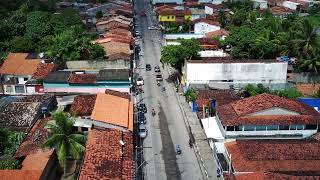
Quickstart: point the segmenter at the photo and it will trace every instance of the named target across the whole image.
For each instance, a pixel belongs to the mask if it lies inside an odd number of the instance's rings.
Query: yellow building
[[[161,22],[182,22],[187,20],[191,21],[192,15],[190,10],[164,10],[159,12],[158,13],[158,21]]]

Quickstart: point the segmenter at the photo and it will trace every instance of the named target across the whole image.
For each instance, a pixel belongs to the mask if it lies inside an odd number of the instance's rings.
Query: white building
[[[253,6],[256,10],[258,8],[261,9],[267,9],[268,7],[267,1],[263,0],[253,0]]]
[[[289,1],[284,1],[282,4],[282,6],[288,8],[292,10],[297,10],[300,5],[300,4],[295,2]]]
[[[194,60],[186,61],[182,70],[184,83],[187,87],[191,84],[209,84],[213,83],[220,84],[237,84],[237,85],[253,83],[254,84],[260,83],[265,84],[277,84],[286,83],[287,75],[287,63],[274,60],[232,60],[228,58],[211,58],[207,60]]]
[[[155,4],[169,3],[176,4],[183,4],[183,0],[152,0],[152,3]]]
[[[216,116],[204,119],[201,120],[204,129],[208,139],[219,143],[223,143],[235,139],[299,139],[309,137],[317,133],[319,127],[320,119],[319,113],[311,107],[300,102],[268,94],[259,94],[261,95],[254,96],[216,107]]]
[[[202,18],[206,18],[206,14],[204,9],[190,9],[192,15],[191,19],[192,21],[198,19]]]
[[[214,1],[214,3],[210,4],[206,4],[205,7],[205,13],[209,15],[213,15],[211,14],[216,13],[223,9],[224,9],[224,5],[222,3],[223,1],[216,0],[218,1]]]
[[[215,21],[210,20],[201,18],[202,19],[197,19],[193,21],[194,27],[194,33],[197,34],[203,34],[214,31],[220,30],[220,23]]]

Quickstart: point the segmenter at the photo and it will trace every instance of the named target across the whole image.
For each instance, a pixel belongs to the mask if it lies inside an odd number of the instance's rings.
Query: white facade
[[[263,9],[267,9],[268,7],[267,1],[263,0],[253,0],[253,7],[256,8]]]
[[[186,85],[189,86],[189,84],[198,84],[221,83],[229,82],[236,84],[246,84],[250,83],[254,84],[259,83],[265,84],[280,83],[286,83],[287,73],[287,62],[261,63],[213,63],[197,63],[193,62],[185,62],[185,65],[183,69],[183,73]]]
[[[4,81],[2,82],[6,82],[10,80],[14,79],[14,83],[5,84],[3,85],[4,89],[4,94],[24,94],[29,93],[25,85],[26,82],[31,79],[32,76],[28,75],[23,75],[19,76],[15,75],[4,75],[3,79]],[[30,91],[30,94],[33,94],[34,92],[35,91]]]
[[[170,40],[185,39],[192,39],[192,38],[196,39],[205,37],[205,34],[194,34],[191,33],[187,34],[165,34],[164,36],[165,40]]]
[[[204,50],[202,51],[201,51],[197,54],[201,55],[199,56],[203,58],[204,57],[225,57],[230,56],[222,50]]]
[[[290,1],[284,1],[282,5],[287,8],[288,8],[292,10],[297,10],[297,9],[300,4],[298,3],[297,3]]]
[[[183,4],[183,0],[152,0],[152,3],[155,4],[168,3]]]
[[[220,30],[220,26],[209,24],[205,22],[197,22],[199,23],[195,23],[194,28],[194,33],[197,34],[201,34],[210,32]]]
[[[207,15],[211,15],[219,11],[220,10],[214,9],[212,7],[205,5],[205,12]],[[223,1],[218,0],[214,0],[212,4],[221,4]]]

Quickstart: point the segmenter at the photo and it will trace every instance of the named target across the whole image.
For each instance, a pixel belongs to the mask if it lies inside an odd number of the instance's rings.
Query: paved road
[[[143,76],[145,81],[144,92],[138,99],[143,99],[148,108],[148,113],[146,114],[147,120],[148,135],[143,144],[146,147],[153,147],[144,149],[144,158],[147,163],[145,164],[144,169],[145,178],[148,180],[163,180],[161,179],[177,180],[181,179],[186,180],[194,180],[203,179],[198,162],[193,150],[188,146],[189,136],[182,114],[175,96],[175,92],[165,80],[163,85],[166,87],[166,91],[162,92],[160,87],[156,86],[155,74],[153,69],[155,65],[160,65],[160,52],[161,46],[159,40],[161,33],[158,31],[148,30],[148,26],[154,25],[156,22],[150,16],[151,11],[149,1],[147,0],[135,0],[137,13],[143,11],[147,12],[147,17],[139,17],[140,29],[144,42],[141,42],[141,51],[143,55],[140,59],[140,63],[137,69],[138,73]],[[180,144],[182,151],[182,155],[175,155],[175,145]],[[167,71],[161,68],[161,72],[164,79],[167,79],[169,75]],[[152,71],[147,72],[144,68],[147,63],[152,65]],[[150,112],[152,107],[156,109],[157,114],[154,118]]]

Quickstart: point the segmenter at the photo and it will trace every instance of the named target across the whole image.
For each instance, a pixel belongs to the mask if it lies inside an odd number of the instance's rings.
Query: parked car
[[[144,85],[144,81],[142,77],[140,77],[142,76],[138,77],[136,81],[136,85],[139,86]]]
[[[156,26],[151,26],[147,28],[150,30],[161,30],[161,28]]]
[[[140,103],[138,106],[138,110],[144,113],[147,113],[147,108],[145,104],[144,103]]]
[[[154,71],[156,72],[160,72],[160,67],[158,65],[154,67]]]
[[[144,113],[143,112],[139,112],[138,115],[138,123],[141,124],[146,124],[146,118]]]
[[[145,138],[147,135],[147,130],[145,125],[143,124],[139,124],[139,132],[138,133],[140,138]]]
[[[146,64],[146,71],[151,71],[151,65],[150,64]]]
[[[156,80],[159,81],[163,81],[162,75],[161,74],[157,74],[156,76]]]

